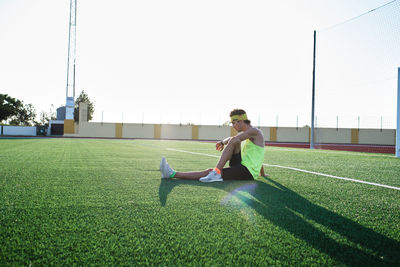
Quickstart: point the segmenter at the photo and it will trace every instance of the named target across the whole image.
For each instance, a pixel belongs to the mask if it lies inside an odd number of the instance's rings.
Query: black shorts
[[[222,178],[225,180],[254,180],[253,176],[251,174],[247,168],[241,164],[241,153],[237,153],[239,154],[233,154],[231,160],[230,158],[229,165],[231,167],[225,168],[223,168],[222,173]]]

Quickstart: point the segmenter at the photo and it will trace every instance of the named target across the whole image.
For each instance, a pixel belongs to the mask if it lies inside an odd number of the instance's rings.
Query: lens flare
[[[250,183],[236,188],[227,194],[221,201],[221,205],[226,205],[232,207],[240,213],[242,217],[248,221],[253,221],[254,217],[255,217],[254,212],[251,208],[254,202],[253,197],[255,191],[257,187],[257,183]]]

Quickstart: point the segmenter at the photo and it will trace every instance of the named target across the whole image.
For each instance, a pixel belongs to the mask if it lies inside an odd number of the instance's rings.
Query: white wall
[[[229,136],[230,136],[230,127],[226,126],[210,126],[204,125],[206,126],[199,126],[199,140],[221,140]]]
[[[115,123],[97,123],[81,122],[80,125],[79,132],[79,136],[84,137],[110,137],[114,138],[115,136]]]
[[[3,135],[12,135],[29,136],[36,136],[36,127],[34,126],[3,126]]]
[[[176,125],[162,124],[161,127],[161,138],[164,139],[183,139],[188,140],[192,139],[192,126],[190,125]]]
[[[270,139],[270,127],[260,127],[260,129],[262,132],[264,136],[264,140],[267,141],[271,140]]]
[[[280,142],[309,142],[309,128],[307,127],[300,128],[290,127],[278,127],[277,130],[277,141]]]
[[[152,124],[123,124],[122,131],[122,137],[125,138],[153,138],[154,136],[154,125]]]
[[[317,128],[315,132],[315,143],[330,143],[347,144],[351,144],[351,129],[344,129],[346,128],[336,130],[335,128]]]
[[[359,144],[370,144],[389,145],[393,145],[395,141],[395,130],[389,129],[382,129],[382,131],[378,129],[360,129],[359,132]]]

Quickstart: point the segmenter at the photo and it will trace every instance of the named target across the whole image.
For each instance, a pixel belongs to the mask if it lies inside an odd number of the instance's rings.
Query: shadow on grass
[[[227,181],[220,183],[205,184],[197,181],[162,179],[159,189],[159,196],[161,205],[166,206],[168,194],[176,187],[183,184],[218,188],[228,192],[227,196],[220,202],[227,205],[233,198],[241,203],[242,207],[250,207],[273,224],[289,232],[298,238],[303,240],[316,249],[332,257],[337,261],[347,265],[388,266],[399,266],[400,260],[400,242],[387,237],[338,214],[312,203],[295,192],[271,179],[267,178],[256,181]],[[347,239],[339,242],[307,221],[312,221],[326,229]]]

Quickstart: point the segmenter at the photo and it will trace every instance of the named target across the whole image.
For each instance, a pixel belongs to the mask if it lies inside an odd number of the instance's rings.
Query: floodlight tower
[[[74,116],[74,110],[75,88],[75,74],[76,52],[76,14],[77,0],[70,0],[70,8],[69,29],[68,52],[67,74],[66,95],[66,110],[65,117],[66,121],[71,120],[73,124]],[[72,133],[74,132],[68,132],[68,129],[66,129],[66,122],[64,124],[64,132]]]

